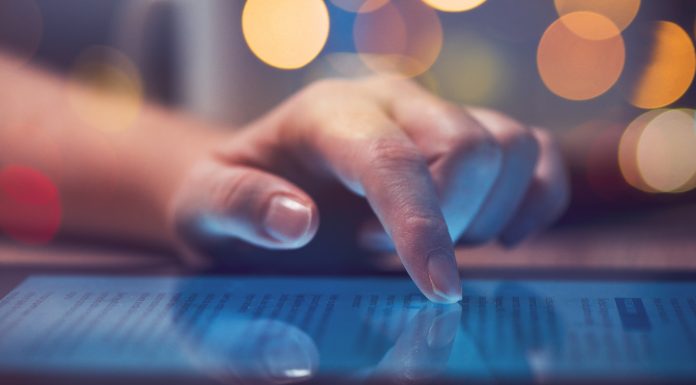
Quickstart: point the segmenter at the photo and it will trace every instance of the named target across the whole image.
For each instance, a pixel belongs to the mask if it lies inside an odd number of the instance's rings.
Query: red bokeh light
[[[43,244],[51,241],[59,230],[62,214],[59,192],[56,186],[47,176],[32,168],[16,165],[9,165],[0,170],[0,228],[4,234],[17,241],[29,244]]]

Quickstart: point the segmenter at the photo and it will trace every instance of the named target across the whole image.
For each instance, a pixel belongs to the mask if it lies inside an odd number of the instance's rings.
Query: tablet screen
[[[428,382],[435,378],[460,382],[516,382],[568,380],[603,381],[652,378],[667,381],[696,381],[696,282],[469,280],[464,283],[464,299],[457,305],[430,304],[407,278],[304,278],[31,276],[0,300],[0,373],[93,374],[97,375],[132,374],[151,376],[201,376],[225,383],[252,377],[256,382],[283,383],[323,379],[350,382],[389,379],[401,382]]]

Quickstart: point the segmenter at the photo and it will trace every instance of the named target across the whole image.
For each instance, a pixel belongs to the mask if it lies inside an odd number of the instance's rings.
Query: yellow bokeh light
[[[376,10],[383,6],[389,2],[389,0],[331,0],[332,3],[338,7],[349,12],[371,12]]]
[[[619,165],[623,178],[628,184],[637,189],[646,192],[657,192],[647,184],[641,176],[637,162],[637,149],[638,143],[645,128],[651,121],[666,110],[651,110],[640,115],[631,122],[624,131],[621,138],[618,150],[618,159]]]
[[[591,39],[599,38],[606,39],[628,27],[638,13],[641,4],[641,0],[553,0],[559,16],[563,16],[574,12],[585,11],[601,14],[611,20],[618,28],[616,29],[604,29],[598,31],[584,23],[578,23],[578,20],[566,19],[565,22],[569,29],[583,37]]]
[[[467,11],[475,8],[483,4],[487,0],[423,0],[425,3],[438,10],[446,12],[458,12]]]
[[[597,32],[597,36],[607,34],[603,31],[619,31],[613,22],[604,16],[590,12],[575,12],[563,16],[550,25],[544,33],[539,44],[537,55],[537,65],[541,78],[549,90],[561,97],[571,100],[586,100],[594,98],[606,92],[616,83],[623,69],[625,60],[625,48],[623,39],[620,33],[612,33],[608,39],[591,39],[585,38],[573,32],[568,28],[567,24],[592,26]]]
[[[321,52],[328,38],[330,23],[328,11],[325,3],[321,0],[247,0],[242,13],[242,27],[244,38],[252,52],[262,61],[271,66],[283,69],[295,69],[303,67],[309,63]]]
[[[354,26],[354,37],[356,49],[367,66],[376,72],[383,72],[402,75],[408,77],[418,76],[428,70],[436,60],[441,50],[443,42],[443,32],[439,17],[433,9],[427,6],[419,0],[400,0],[391,2],[373,12],[357,14]]]
[[[137,69],[126,56],[111,48],[98,46],[86,49],[78,58],[68,84],[68,100],[75,113],[86,123],[94,128],[107,131],[121,131],[132,127],[138,118],[143,105],[143,89]]]
[[[696,69],[696,56],[691,38],[681,27],[671,22],[660,21],[652,24],[651,29],[654,36],[654,44],[649,63],[642,72],[630,97],[630,102],[637,107],[648,109],[664,107],[676,101],[685,93],[692,83]]]
[[[462,103],[483,105],[495,102],[511,88],[511,79],[507,62],[502,50],[498,50],[490,41],[477,36],[471,33],[458,33],[447,36],[440,56],[430,72],[436,80],[438,91],[446,98]]]
[[[645,127],[637,144],[636,151],[637,165],[643,180],[652,188],[661,192],[678,192],[683,191],[685,186],[690,182],[696,173],[696,130],[693,111],[681,110],[669,110],[663,112],[649,122]]]

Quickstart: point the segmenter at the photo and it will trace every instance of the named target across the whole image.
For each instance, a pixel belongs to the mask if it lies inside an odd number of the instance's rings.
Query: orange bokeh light
[[[654,38],[654,44],[649,63],[642,72],[630,96],[630,102],[637,107],[648,109],[664,107],[678,100],[689,88],[696,72],[696,56],[691,38],[680,26],[671,22],[661,21],[650,24],[650,31]]]
[[[342,9],[349,12],[371,12],[376,10],[388,3],[391,0],[330,0],[333,4]]]
[[[44,244],[51,241],[57,233],[60,226],[62,214],[59,192],[57,188],[51,180],[40,172],[34,169],[17,165],[9,165],[0,170],[0,228],[6,235],[19,242],[30,244]]]
[[[134,125],[140,114],[144,103],[144,92],[138,71],[134,64],[124,55],[115,49],[103,46],[94,46],[87,49],[78,57],[67,87],[69,104],[78,117],[93,128],[111,132],[122,131],[130,128]]]
[[[429,69],[436,60],[441,50],[443,42],[443,32],[439,17],[433,9],[427,6],[419,0],[401,0],[391,2],[373,12],[365,13],[359,13],[356,17],[354,27],[354,37],[356,49],[367,66],[374,71],[398,74],[409,77],[420,75]]]
[[[638,168],[637,157],[637,147],[645,127],[664,110],[652,110],[644,113],[637,117],[627,126],[622,135],[619,146],[618,153],[618,160],[621,172],[625,181],[634,188],[646,192],[656,192],[643,179]]]
[[[448,12],[458,12],[467,11],[475,8],[483,4],[487,0],[423,0],[425,3],[438,10]]]
[[[629,26],[634,19],[640,8],[641,0],[554,0],[554,4],[559,15],[562,16],[575,12],[586,11],[600,14],[608,18],[616,25],[617,29],[608,29],[604,28],[598,31],[584,23],[578,23],[577,20],[567,19],[564,21],[569,29],[583,37],[591,39],[596,39],[599,32],[599,38],[605,39],[619,33]]]
[[[696,174],[696,131],[693,110],[669,110],[663,112],[648,122],[640,136],[636,148],[636,158],[638,169],[643,180],[652,188],[661,192],[680,192],[693,187],[688,184]]]
[[[253,53],[262,61],[271,66],[282,69],[297,69],[303,67],[312,61],[322,50],[328,38],[330,26],[328,10],[323,0],[247,0],[242,13],[242,29],[245,40]]]
[[[608,33],[619,30],[611,20],[601,15],[590,12],[575,12],[563,16],[554,22],[545,32],[539,44],[537,55],[537,63],[540,76],[549,90],[561,97],[571,100],[586,100],[594,98],[606,92],[615,84],[622,72],[625,61],[625,48],[623,39],[620,33]],[[595,30],[593,37],[612,36],[606,39],[587,39],[573,32],[567,27],[568,23],[575,25],[584,25]]]

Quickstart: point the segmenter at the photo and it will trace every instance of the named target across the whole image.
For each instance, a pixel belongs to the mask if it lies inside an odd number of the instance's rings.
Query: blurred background
[[[12,52],[24,63],[42,66],[67,78],[66,95],[77,115],[104,130],[129,130],[146,99],[234,128],[253,120],[307,84],[328,77],[358,77],[378,73],[392,73],[411,78],[442,97],[463,105],[479,105],[498,109],[527,124],[546,128],[558,135],[572,172],[573,203],[564,223],[592,219],[607,209],[626,212],[694,202],[696,184],[696,131],[693,81],[696,64],[694,47],[696,2],[683,0],[251,0],[0,0],[0,49]],[[19,199],[10,192],[0,195],[0,207],[22,207],[46,222],[45,231],[27,235],[3,229],[10,238],[29,243],[46,243],[58,231],[60,214],[58,194],[36,166],[34,174],[22,176],[31,182],[33,198]],[[109,103],[95,103],[71,94],[70,84],[79,82],[106,96]],[[51,143],[42,143],[41,151],[51,151]],[[4,179],[14,175],[5,169]]]

